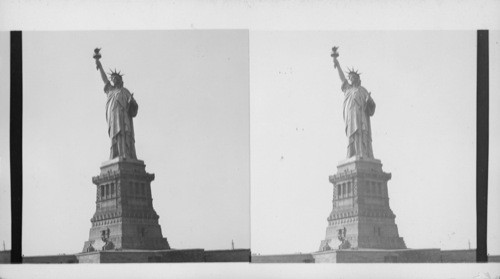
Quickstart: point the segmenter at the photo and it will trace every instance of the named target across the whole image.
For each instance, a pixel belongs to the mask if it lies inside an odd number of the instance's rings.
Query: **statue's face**
[[[113,85],[113,86],[122,85],[123,83],[122,78],[118,75],[112,75],[111,77],[111,81]]]
[[[360,85],[360,79],[359,75],[353,74],[349,74],[349,81],[350,81],[352,85]]]

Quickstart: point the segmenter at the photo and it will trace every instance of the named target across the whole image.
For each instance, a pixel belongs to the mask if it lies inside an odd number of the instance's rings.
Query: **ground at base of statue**
[[[189,262],[250,262],[250,249],[207,250],[201,249],[171,249],[169,250],[118,250],[96,251],[85,253],[81,253],[65,255],[31,256],[23,258],[23,263],[112,263],[166,263],[170,262],[174,263]]]
[[[333,250],[309,253],[286,254],[276,255],[252,255],[251,263],[461,263],[476,262],[476,249],[464,250],[443,250],[436,248],[431,249],[355,249]]]

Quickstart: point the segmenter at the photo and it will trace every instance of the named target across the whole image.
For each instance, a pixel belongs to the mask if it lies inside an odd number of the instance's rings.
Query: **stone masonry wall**
[[[313,254],[316,263],[386,263],[390,262],[397,263],[395,262],[404,263],[436,263],[441,262],[441,255],[439,249],[407,249],[402,250],[344,250],[320,252]]]
[[[249,262],[250,258],[250,249],[224,250],[205,251],[202,249],[187,249],[185,250],[176,250],[138,251],[101,251],[79,254],[77,256],[80,263],[147,263],[158,262],[162,263],[171,262]]]
[[[441,261],[445,263],[451,263],[472,262],[476,262],[476,250],[474,249],[472,250],[449,250],[441,251]]]
[[[31,256],[23,257],[23,263],[42,263],[40,264],[47,263],[77,263],[79,262],[76,256],[74,255],[49,255],[47,256]]]
[[[5,251],[0,251],[0,263],[11,263],[11,250],[7,250]]]
[[[315,262],[313,256],[310,254],[289,254],[287,255],[252,255],[251,258],[251,262],[254,263],[313,263]]]
[[[206,262],[250,262],[250,250],[248,249],[236,249],[234,250],[219,250],[205,251],[204,256],[205,263]]]

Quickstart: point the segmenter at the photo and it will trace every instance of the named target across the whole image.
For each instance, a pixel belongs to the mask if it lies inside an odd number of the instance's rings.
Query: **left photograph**
[[[219,31],[125,31],[23,32],[23,263],[128,263],[151,262],[248,262],[250,257],[250,163],[249,122],[249,33],[243,30]]]

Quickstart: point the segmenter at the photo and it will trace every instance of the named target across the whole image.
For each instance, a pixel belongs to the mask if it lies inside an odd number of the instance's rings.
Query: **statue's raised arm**
[[[342,69],[338,60],[339,54],[337,50],[338,50],[338,47],[333,47],[331,57],[333,57],[334,69],[335,67],[338,71],[339,77],[340,78],[342,83],[346,82],[347,81]]]
[[[94,51],[94,55],[93,57],[96,61],[96,69],[100,71],[101,77],[103,81],[105,84],[109,83],[109,81],[105,72],[99,59],[101,58],[101,54],[99,53],[100,49],[98,48],[97,47]]]

